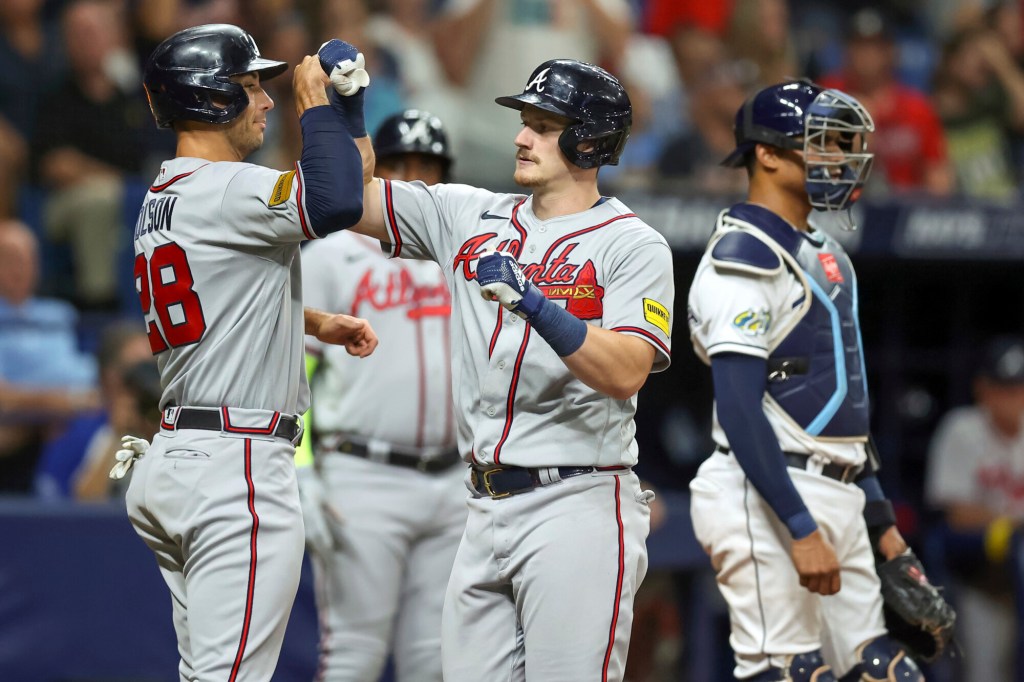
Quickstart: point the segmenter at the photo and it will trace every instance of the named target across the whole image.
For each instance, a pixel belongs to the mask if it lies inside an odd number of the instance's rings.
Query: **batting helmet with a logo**
[[[441,120],[428,112],[415,109],[409,109],[386,118],[380,125],[374,137],[374,147],[376,158],[381,159],[402,154],[420,154],[436,157],[442,161],[446,178],[453,161],[447,133]]]
[[[534,70],[522,94],[500,97],[495,100],[499,105],[522,110],[527,104],[574,120],[562,133],[559,139],[560,149],[575,166],[586,168],[616,164],[626,144],[632,121],[631,103],[625,89],[617,79],[602,68],[575,60],[558,59],[545,62]]]
[[[288,65],[284,62],[263,59],[252,36],[237,26],[226,24],[208,24],[182,30],[162,42],[151,54],[144,68],[144,86],[151,110],[159,127],[168,127],[176,120],[191,120],[212,123],[226,123],[237,117],[248,105],[249,97],[242,86],[230,80],[231,76],[255,72],[265,81],[283,73]]]

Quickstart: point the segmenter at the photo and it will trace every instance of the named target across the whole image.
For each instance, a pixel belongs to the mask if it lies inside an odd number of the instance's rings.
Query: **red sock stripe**
[[[624,554],[624,530],[621,512],[620,492],[621,484],[619,476],[615,476],[615,496],[616,518],[618,529],[618,571],[608,645],[606,651],[601,678],[602,682],[607,682],[609,666],[615,643],[615,638],[623,585],[625,559]]]
[[[245,477],[248,489],[248,504],[249,512],[252,518],[252,528],[250,538],[250,563],[243,625],[235,660],[230,673],[229,682],[235,682],[243,659],[251,623],[254,598],[256,570],[257,566],[257,538],[259,526],[259,518],[255,509],[255,493],[252,475],[252,443],[251,439],[246,439],[244,447],[244,465]]]

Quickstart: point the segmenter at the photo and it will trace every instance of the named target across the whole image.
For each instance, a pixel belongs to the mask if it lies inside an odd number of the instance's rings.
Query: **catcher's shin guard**
[[[805,654],[799,654],[787,657],[787,668],[771,668],[747,680],[747,682],[836,682],[836,678],[830,668],[825,662],[819,649]]]
[[[924,678],[918,666],[896,642],[887,636],[882,636],[858,646],[859,663],[848,673],[841,678],[839,682],[923,682]]]

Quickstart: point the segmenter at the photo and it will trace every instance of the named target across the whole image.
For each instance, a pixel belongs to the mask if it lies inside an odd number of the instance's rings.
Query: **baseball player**
[[[443,274],[435,263],[387,258],[375,239],[344,230],[307,246],[303,252],[303,290],[307,305],[364,316],[387,341],[370,359],[356,360],[337,348],[307,338],[307,362],[315,405],[297,461],[321,627],[320,680],[363,682],[379,679],[392,639],[398,680],[424,682],[441,680],[440,631],[444,594],[466,519],[464,466],[457,449],[451,389],[450,296]],[[439,119],[425,112],[409,110],[385,119],[374,136],[378,175],[391,179],[435,184],[445,178],[452,161],[447,136]]]
[[[922,680],[918,667],[885,631],[874,550],[891,560],[907,550],[876,477],[877,461],[870,446],[868,398],[859,328],[856,277],[849,258],[837,242],[808,223],[812,209],[836,212],[850,228],[849,207],[859,196],[870,169],[867,136],[875,128],[868,113],[853,97],[800,80],[764,88],[747,101],[736,114],[736,148],[722,165],[746,168],[750,183],[747,200],[721,212],[689,293],[689,325],[695,351],[711,367],[715,397],[714,439],[717,447],[691,483],[693,524],[697,537],[708,553],[730,611],[736,678],[756,681]]]
[[[468,462],[469,515],[448,586],[442,621],[442,661],[445,682],[621,680],[629,642],[634,594],[646,572],[650,492],[642,490],[631,468],[637,461],[634,421],[636,395],[649,373],[669,366],[673,290],[672,255],[664,239],[615,198],[601,196],[596,179],[600,166],[618,162],[631,125],[631,103],[621,84],[603,69],[573,60],[551,60],[534,70],[521,94],[496,99],[497,104],[519,110],[523,128],[515,138],[515,181],[533,194],[498,194],[468,186],[374,179],[365,186],[363,219],[355,229],[386,243],[391,256],[433,260],[442,266],[452,298],[452,359],[459,448]]]
[[[262,58],[251,36],[233,25],[206,25],[180,31],[159,45],[146,62],[144,84],[156,123],[177,133],[177,157],[164,162],[144,201],[135,228],[135,276],[152,350],[157,357],[163,388],[161,429],[147,453],[147,441],[128,437],[111,476],[119,477],[143,451],[126,496],[132,526],[153,551],[171,593],[182,680],[269,680],[275,668],[299,578],[304,536],[292,456],[310,394],[303,371],[303,329],[323,341],[340,343],[360,357],[372,351],[377,339],[365,321],[302,309],[298,243],[353,224],[361,216],[362,160],[349,128],[360,115],[346,113],[344,106],[361,107],[358,98],[328,107],[327,77],[316,57],[307,57],[295,70],[293,87],[303,130],[303,152],[293,171],[281,173],[242,162],[261,145],[272,103],[262,84],[286,70],[285,63]],[[336,41],[323,47],[354,74],[361,66],[354,47]]]

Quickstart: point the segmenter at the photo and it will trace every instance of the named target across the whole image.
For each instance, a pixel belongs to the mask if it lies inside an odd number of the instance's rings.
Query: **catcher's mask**
[[[797,150],[803,153],[805,168],[805,186],[810,204],[815,210],[836,212],[848,210],[859,198],[872,166],[873,154],[868,152],[867,134],[874,131],[874,123],[866,109],[852,96],[835,89],[824,89],[810,81],[803,80],[777,84],[763,89],[747,100],[737,112],[734,129],[736,147],[720,164],[727,167],[743,167],[758,144],[765,144],[784,149]],[[848,215],[839,224],[851,230],[854,226]]]

